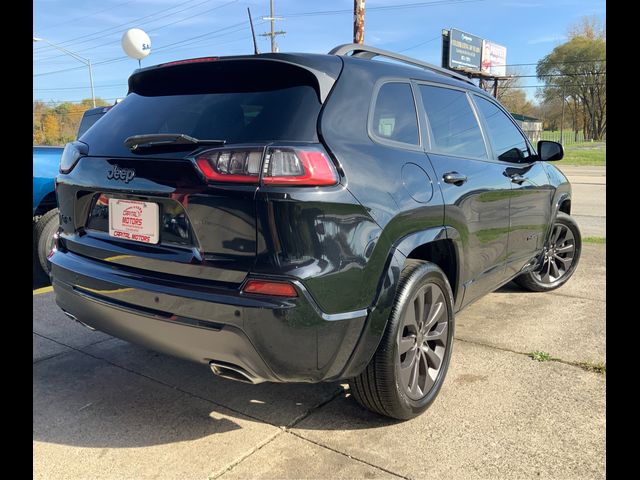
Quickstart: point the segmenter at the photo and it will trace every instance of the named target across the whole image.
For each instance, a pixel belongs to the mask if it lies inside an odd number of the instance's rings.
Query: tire
[[[35,227],[34,244],[35,253],[37,254],[40,265],[45,273],[48,275],[49,271],[49,263],[47,257],[54,245],[54,236],[59,227],[59,213],[57,207],[47,212],[37,220]]]
[[[451,356],[454,328],[453,297],[450,285],[443,271],[435,264],[409,259],[402,272],[394,304],[385,331],[374,356],[361,374],[349,380],[350,390],[356,401],[365,408],[382,415],[402,420],[414,418],[426,410],[435,399],[444,381]],[[423,315],[416,315],[416,307],[420,302],[420,297],[424,300]],[[412,318],[421,318],[427,320],[411,322]],[[434,313],[431,325],[427,321]]]
[[[523,274],[515,278],[515,282],[526,290],[537,292],[543,292],[553,290],[565,284],[573,274],[578,265],[582,247],[581,235],[578,225],[572,217],[562,212],[558,212],[548,244],[544,249],[541,263],[535,270]]]

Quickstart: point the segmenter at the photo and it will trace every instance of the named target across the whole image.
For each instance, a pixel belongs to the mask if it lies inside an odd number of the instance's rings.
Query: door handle
[[[522,175],[515,173],[509,176],[512,183],[521,184],[528,180],[527,178],[522,176]]]
[[[457,186],[463,185],[467,180],[467,176],[454,171],[455,172],[448,172],[443,175],[443,179],[445,183],[453,184]]]

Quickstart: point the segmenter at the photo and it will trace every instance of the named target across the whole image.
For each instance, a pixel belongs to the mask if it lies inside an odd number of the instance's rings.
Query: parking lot
[[[359,407],[342,384],[294,385],[264,384],[254,386],[218,379],[204,366],[168,357],[79,326],[61,313],[47,288],[33,291],[33,403],[34,478],[75,478],[117,479],[124,478],[198,479],[221,478],[529,478],[588,479],[605,477],[605,375],[601,368],[605,361],[605,245],[586,243],[579,267],[567,285],[551,293],[526,293],[510,284],[478,301],[458,315],[451,367],[439,397],[425,414],[408,422],[388,421]],[[574,210],[585,236],[604,236],[604,168],[565,169],[574,184]],[[536,361],[529,355],[534,352],[548,353],[548,361]],[[34,280],[34,289],[47,285],[45,279]]]

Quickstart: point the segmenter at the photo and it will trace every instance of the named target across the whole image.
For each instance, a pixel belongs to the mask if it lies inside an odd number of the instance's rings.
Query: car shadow
[[[494,293],[513,293],[534,294],[539,292],[535,292],[528,290],[524,289],[514,282],[511,281],[509,282],[493,292]]]
[[[33,437],[35,441],[94,448],[120,448],[139,447],[194,440],[247,427],[255,423],[283,427],[293,427],[302,422],[305,429],[322,430],[381,428],[398,422],[364,410],[350,395],[347,385],[338,383],[304,384],[287,384],[265,383],[255,385],[245,384],[215,377],[207,366],[170,357],[112,338],[76,350],[72,350],[33,364]],[[325,418],[324,407],[334,402],[346,404]]]
[[[45,274],[40,265],[35,252],[32,258],[33,269],[32,272],[33,287],[33,291],[34,290],[48,286],[52,285],[51,284],[49,277]]]

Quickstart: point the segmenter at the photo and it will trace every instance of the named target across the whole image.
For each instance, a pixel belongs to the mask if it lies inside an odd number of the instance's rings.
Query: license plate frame
[[[159,204],[152,202],[113,198],[109,198],[108,208],[109,214],[109,235],[115,238],[124,239],[147,244],[155,244],[159,243]]]

